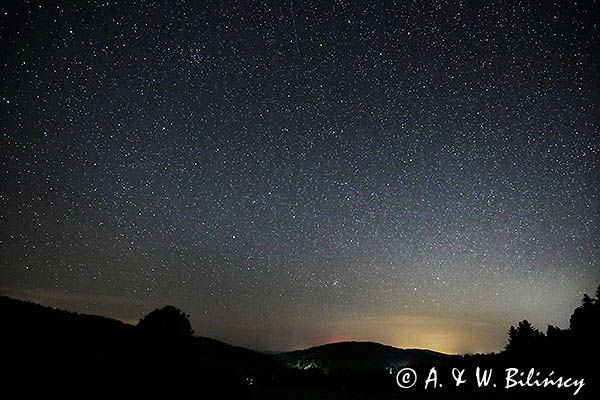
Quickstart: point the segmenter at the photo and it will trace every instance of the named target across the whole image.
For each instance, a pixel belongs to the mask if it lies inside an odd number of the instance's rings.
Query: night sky
[[[525,317],[544,330],[549,323],[564,327],[584,292],[593,293],[600,280],[600,186],[599,81],[600,5],[595,1],[329,1],[288,0],[268,2],[223,1],[13,2],[1,5],[0,293],[80,312],[101,314],[133,323],[156,307],[171,303],[189,314],[196,333],[256,349],[287,350],[342,340],[372,340],[400,347],[422,347],[447,352],[499,351],[507,341],[507,328]]]

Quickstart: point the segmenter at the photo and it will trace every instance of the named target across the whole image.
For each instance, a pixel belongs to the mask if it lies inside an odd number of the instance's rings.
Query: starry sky
[[[564,327],[584,292],[593,293],[600,280],[599,6],[596,1],[280,1],[208,1],[10,2],[1,6],[0,293],[80,312],[101,314],[133,323],[156,307],[172,304],[189,313],[196,333],[255,349],[288,350],[341,340],[372,340],[401,347],[422,347],[447,352],[497,351],[505,345],[507,328],[525,317],[543,330],[549,323]]]

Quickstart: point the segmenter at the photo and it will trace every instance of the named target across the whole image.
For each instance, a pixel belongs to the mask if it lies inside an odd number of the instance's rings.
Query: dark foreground
[[[58,395],[62,397],[134,396],[165,394],[172,398],[186,397],[197,398],[232,395],[237,398],[278,399],[415,399],[481,398],[576,399],[598,398],[598,313],[587,315],[581,331],[557,331],[530,341],[513,339],[513,350],[497,354],[466,356],[452,356],[421,350],[404,350],[373,343],[348,343],[332,344],[302,351],[275,355],[268,355],[223,343],[214,339],[154,332],[103,317],[76,314],[0,296],[2,360],[4,366],[1,379],[5,392],[14,388],[21,397]],[[576,396],[574,388],[505,388],[505,368],[518,368],[526,374],[534,367],[540,381],[547,376],[584,379],[585,384]],[[409,365],[418,375],[417,383],[411,389],[401,389],[396,382],[396,373]],[[487,387],[478,387],[475,381],[476,367],[493,370],[493,379]],[[463,377],[468,381],[458,388],[454,387],[453,368],[465,370]],[[423,387],[428,376],[432,379],[427,390]],[[432,366],[436,368],[437,380],[431,373]]]

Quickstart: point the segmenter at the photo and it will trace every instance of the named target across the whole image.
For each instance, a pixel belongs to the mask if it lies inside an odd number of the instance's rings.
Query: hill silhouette
[[[233,346],[211,338],[167,334],[133,326],[110,318],[74,313],[0,296],[0,314],[2,318],[1,341],[3,345],[2,360],[7,365],[11,365],[11,371],[3,376],[14,381],[34,380],[52,386],[132,387],[132,382],[152,382],[157,386],[164,383],[189,379],[200,385],[222,386],[224,390],[236,391],[243,390],[255,383],[280,376],[284,370],[283,366],[270,356],[244,348]]]
[[[135,395],[165,393],[174,398],[194,387],[201,394],[217,392],[221,395],[234,395],[246,398],[362,398],[455,398],[529,398],[533,395],[545,398],[572,398],[572,391],[560,391],[535,388],[518,388],[509,392],[489,389],[483,392],[473,382],[458,389],[448,385],[436,391],[425,391],[422,387],[406,392],[400,392],[393,375],[404,367],[411,366],[424,378],[431,367],[436,367],[441,375],[449,376],[453,368],[491,368],[501,371],[508,367],[537,368],[541,371],[552,371],[558,376],[585,378],[586,388],[576,398],[597,398],[600,319],[600,289],[594,298],[586,295],[571,317],[569,328],[561,329],[550,325],[544,334],[526,320],[509,329],[506,349],[499,353],[455,356],[419,349],[401,349],[373,342],[340,342],[278,354],[267,354],[227,344],[214,339],[194,336],[186,314],[169,305],[145,315],[136,326],[105,317],[75,313],[0,296],[2,360],[6,367],[1,376],[4,386],[29,394],[102,393],[111,395],[116,391]]]
[[[409,365],[430,364],[454,357],[429,350],[415,349],[402,349],[374,342],[348,341],[344,342],[332,343],[306,349],[281,354],[276,357],[288,366],[304,370],[318,369],[328,373],[350,373],[379,371],[391,368],[395,370]]]

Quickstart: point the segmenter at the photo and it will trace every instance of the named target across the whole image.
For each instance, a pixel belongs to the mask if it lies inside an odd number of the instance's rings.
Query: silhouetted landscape
[[[0,2],[0,347],[2,399],[22,398],[312,399],[600,399],[600,193],[600,1],[283,0],[51,1],[18,0]]]
[[[284,353],[277,356],[278,360],[293,368],[305,370],[315,369],[329,374],[358,373],[379,371],[391,369],[396,370],[405,366],[426,363],[435,363],[446,359],[451,356],[429,350],[413,349],[402,349],[371,342],[342,342],[328,344],[312,348]]]
[[[401,368],[411,366],[424,377],[431,366],[435,366],[440,374],[448,377],[452,368],[486,368],[503,369],[509,367],[535,368],[540,371],[555,371],[556,375],[585,378],[585,386],[577,398],[592,398],[597,392],[600,316],[599,288],[596,298],[585,295],[580,306],[573,311],[568,330],[549,325],[545,334],[525,320],[509,328],[506,349],[500,353],[468,355],[450,355],[422,349],[402,349],[371,342],[348,342],[332,343],[308,349],[275,354],[266,354],[227,344],[217,340],[194,335],[187,315],[171,305],[158,309],[142,318],[136,326],[100,316],[79,314],[0,296],[0,311],[2,318],[3,363],[12,367],[3,373],[7,383],[34,392],[39,390],[62,393],[84,389],[133,391],[138,393],[157,390],[168,390],[174,393],[195,388],[204,394],[214,390],[258,398],[432,398],[452,396],[463,398],[468,395],[498,398],[543,394],[544,398],[570,398],[573,394],[571,390],[526,388],[507,391],[489,388],[477,388],[473,383],[455,390],[446,377],[447,387],[424,390],[418,387],[404,391],[397,386],[394,376]]]

